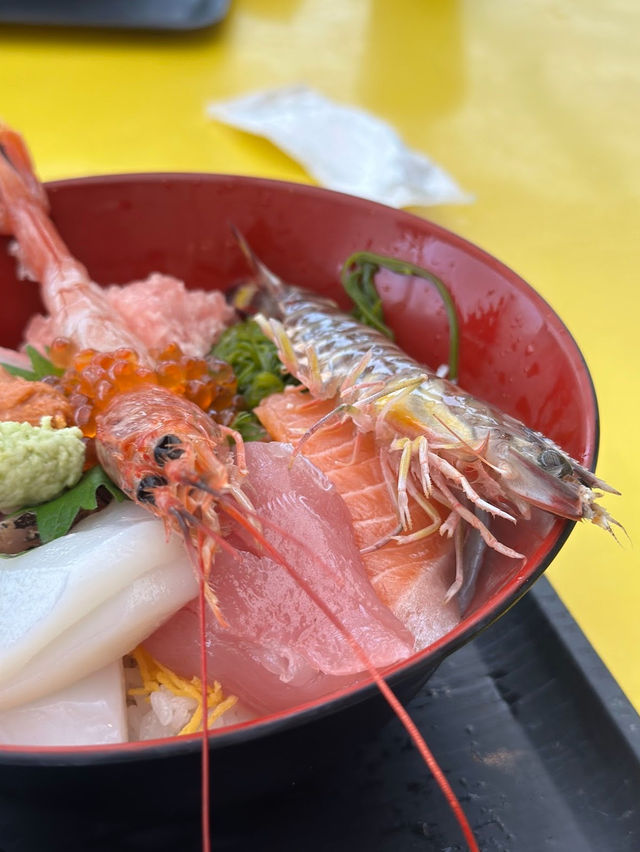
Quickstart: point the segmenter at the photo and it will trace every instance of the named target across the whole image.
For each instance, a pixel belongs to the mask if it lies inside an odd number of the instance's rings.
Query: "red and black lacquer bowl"
[[[243,233],[257,254],[282,278],[346,302],[338,280],[342,263],[355,251],[368,250],[401,258],[426,267],[442,278],[453,294],[461,321],[460,385],[548,435],[587,467],[595,464],[598,435],[597,405],[589,373],[575,341],[549,305],[521,278],[487,253],[426,220],[373,203],[311,187],[243,177],[194,174],[157,174],[98,177],[53,183],[48,187],[54,220],[73,253],[86,264],[94,280],[105,284],[127,282],[157,271],[173,274],[195,288],[227,288],[247,275],[246,264],[230,228],[230,222]],[[79,812],[113,838],[113,848],[139,848],[119,845],[118,834],[151,824],[158,828],[156,849],[161,849],[170,825],[192,825],[197,838],[200,801],[200,740],[196,737],[155,743],[86,748],[0,748],[0,791],[16,803],[12,837],[19,837],[26,824],[52,815],[61,835],[41,848],[61,848]],[[299,778],[338,758],[346,744],[371,734],[388,718],[389,710],[370,683],[252,723],[210,734],[214,813],[249,805],[256,797],[284,791]],[[504,531],[510,544],[528,555],[526,562],[503,559],[482,575],[468,613],[453,632],[393,670],[388,679],[400,697],[408,701],[444,659],[509,609],[544,571],[566,539],[573,524],[556,520],[544,530],[522,524]],[[447,361],[448,325],[440,298],[427,281],[382,275],[379,282],[387,316],[400,344],[416,358],[434,367]],[[27,318],[40,308],[37,286],[15,279],[14,261],[0,250],[0,346],[18,346]],[[88,837],[85,848],[95,848]]]

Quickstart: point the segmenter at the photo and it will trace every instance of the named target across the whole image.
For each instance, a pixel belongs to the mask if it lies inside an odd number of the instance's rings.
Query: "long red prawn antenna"
[[[371,676],[377,687],[406,731],[440,788],[460,827],[470,852],[480,852],[478,844],[460,803],[429,747],[405,708],[355,638],[300,574],[229,500],[221,501],[221,508],[244,529],[249,532],[267,553],[280,564],[347,641],[353,652]],[[209,846],[204,851],[209,852]]]
[[[207,606],[205,592],[206,579],[203,571],[199,579],[199,620],[200,644],[200,672],[202,691],[203,712],[202,716],[201,793],[202,798],[201,815],[202,841],[202,852],[211,852],[210,797],[210,758],[209,747],[207,671],[206,630],[206,618]]]

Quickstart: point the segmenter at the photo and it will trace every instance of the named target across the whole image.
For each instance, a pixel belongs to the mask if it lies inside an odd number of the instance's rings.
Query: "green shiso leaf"
[[[103,486],[117,501],[123,501],[127,497],[112,481],[107,475],[101,466],[97,465],[85,473],[77,484],[50,501],[33,507],[26,507],[13,514],[21,515],[29,511],[35,515],[39,536],[42,544],[65,535],[69,530],[81,510],[93,510],[97,508],[97,490]]]

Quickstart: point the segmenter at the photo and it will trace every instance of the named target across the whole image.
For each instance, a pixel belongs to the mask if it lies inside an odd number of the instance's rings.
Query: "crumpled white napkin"
[[[468,202],[472,200],[447,173],[421,153],[408,149],[393,128],[381,120],[363,110],[338,104],[306,86],[298,85],[278,88],[211,103],[207,107],[208,115],[224,123],[267,138],[296,160],[321,184],[329,188],[398,207]]]

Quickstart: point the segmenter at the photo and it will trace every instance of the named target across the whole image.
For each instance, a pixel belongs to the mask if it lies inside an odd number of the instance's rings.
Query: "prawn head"
[[[556,516],[576,521],[588,520],[612,533],[612,524],[619,525],[597,501],[602,492],[618,494],[616,490],[572,458],[550,439],[490,405],[479,400],[444,379],[430,379],[430,387],[422,386],[398,400],[387,419],[395,428],[413,434],[416,423],[427,424],[427,439],[431,447],[438,450],[440,456],[449,462],[474,489],[493,503],[508,503],[515,507],[517,516],[528,518],[531,507],[542,509]],[[436,395],[435,383],[443,385]],[[439,401],[434,406],[434,395]]]
[[[231,503],[250,513],[251,504],[241,488],[245,470],[242,442],[238,435],[228,428],[219,425],[193,403],[162,387],[146,385],[126,393],[117,395],[96,419],[96,452],[101,465],[124,493],[163,521],[167,530],[174,530],[183,537],[193,563],[204,578],[208,576],[216,548],[224,543],[217,508]],[[227,437],[236,440],[237,453],[235,459]],[[216,601],[209,600],[219,616]]]

